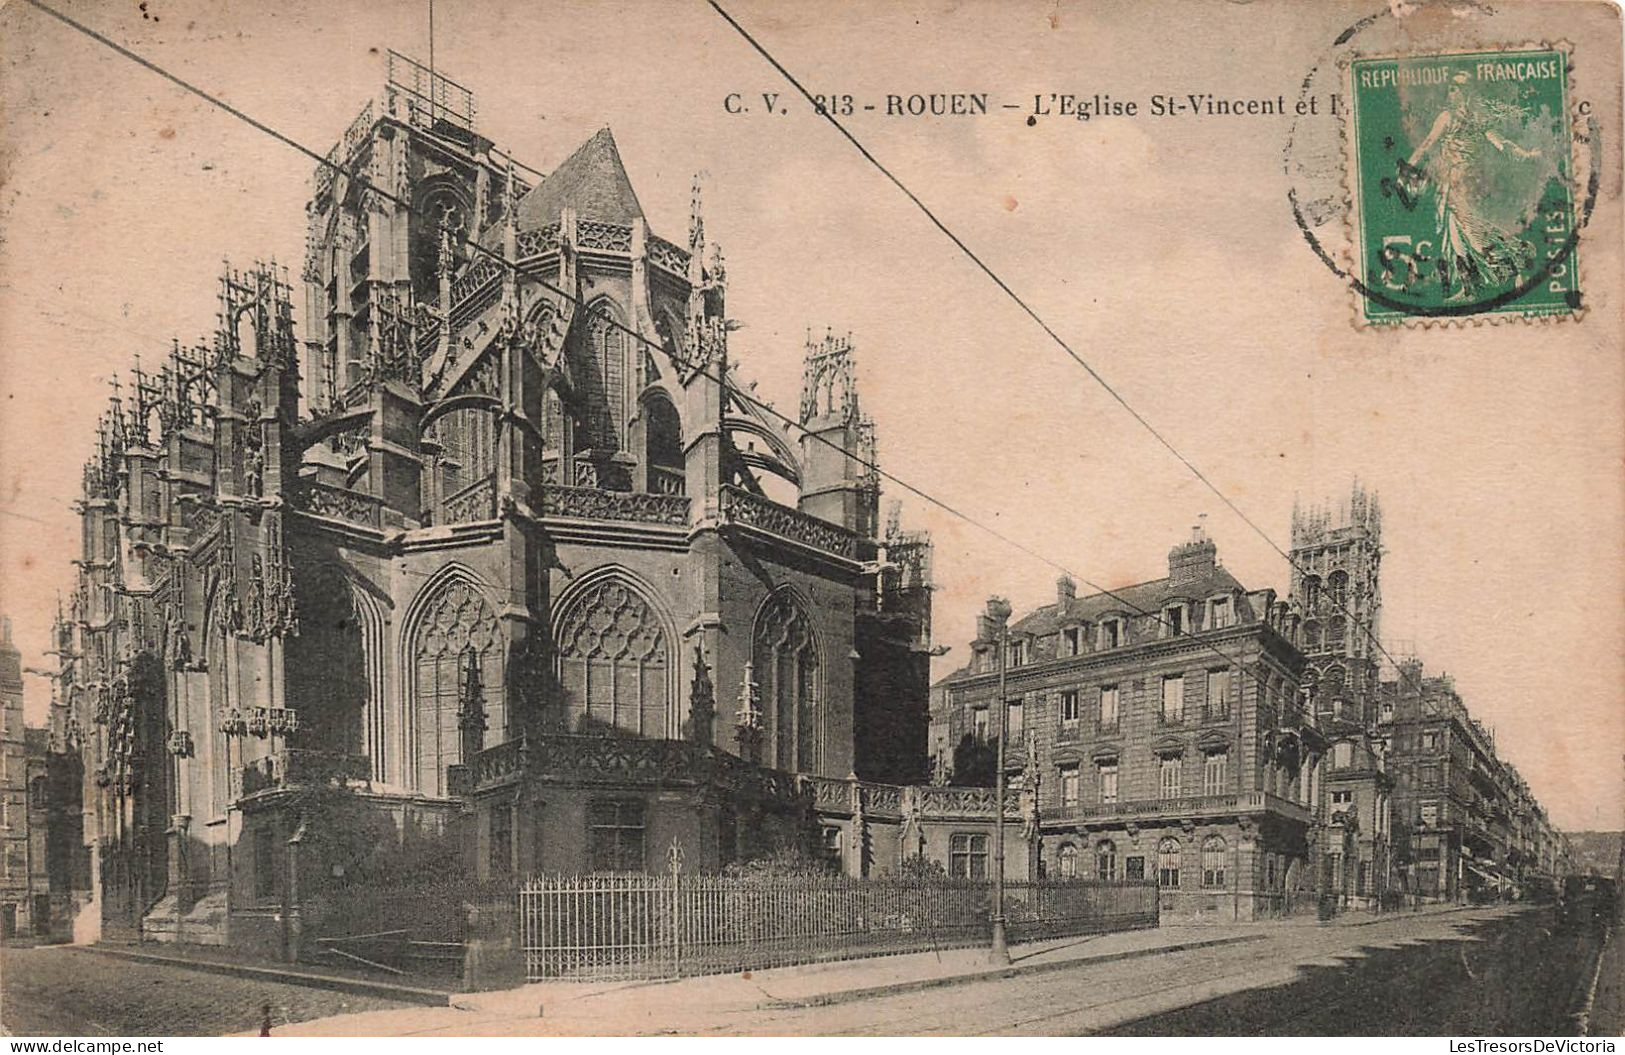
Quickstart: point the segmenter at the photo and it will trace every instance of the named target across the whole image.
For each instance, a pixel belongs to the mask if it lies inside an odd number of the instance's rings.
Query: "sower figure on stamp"
[[[1528,124],[1530,115],[1516,105],[1483,98],[1468,89],[1469,75],[1459,71],[1452,79],[1445,108],[1435,118],[1427,135],[1400,167],[1412,193],[1420,193],[1422,182],[1431,179],[1436,189],[1441,278],[1447,288],[1454,286],[1446,301],[1466,301],[1475,291],[1507,282],[1534,262],[1536,248],[1515,233],[1529,217],[1500,217],[1493,198],[1506,173],[1490,148],[1505,158],[1532,160],[1543,156],[1541,147],[1525,148],[1508,137]],[[1549,174],[1542,168],[1538,184],[1543,185]],[[1525,178],[1511,181],[1518,187],[1526,186]]]

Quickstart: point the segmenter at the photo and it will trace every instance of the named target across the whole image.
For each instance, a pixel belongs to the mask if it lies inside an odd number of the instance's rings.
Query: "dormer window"
[[[1164,607],[1162,615],[1162,636],[1167,637],[1179,636],[1185,632],[1185,624],[1184,620],[1185,608],[1183,604],[1177,604]]]
[[[1099,640],[1101,650],[1119,648],[1124,642],[1124,629],[1122,617],[1112,617],[1102,620],[1100,625]]]
[[[1025,638],[1009,641],[1008,663],[1012,667],[1024,666],[1028,660],[1028,642]]]
[[[1083,632],[1081,627],[1069,627],[1062,630],[1061,641],[1062,655],[1068,657],[1080,655],[1082,649],[1082,638]]]
[[[1229,597],[1218,597],[1210,600],[1208,604],[1208,626],[1213,629],[1221,629],[1233,625],[1234,619],[1233,607]]]

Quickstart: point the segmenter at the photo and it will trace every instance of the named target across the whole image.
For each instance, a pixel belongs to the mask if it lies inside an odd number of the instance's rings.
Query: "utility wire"
[[[1155,620],[1157,624],[1172,630],[1174,626],[1160,613],[1146,610],[1120,594],[1073,571],[1063,564],[964,512],[956,506],[931,494],[817,433],[746,391],[729,383],[726,378],[701,367],[696,371],[763,412],[838,452],[858,465],[875,473],[924,501],[977,528],[1018,551],[1077,580],[1100,594],[1116,601],[1132,613]],[[37,0],[26,0],[30,5],[124,57],[296,151],[355,184],[415,215],[424,216],[410,203],[299,142],[91,28]],[[958,245],[1065,349],[1065,343],[950,231],[899,181],[883,168],[839,123],[835,125],[883,172],[930,216],[934,223]],[[577,306],[591,312],[593,308],[580,297],[557,287],[536,275],[527,272],[512,261],[469,236],[453,235],[463,245]],[[675,355],[663,346],[604,312],[598,312],[596,316],[641,344],[660,353],[676,368],[693,366],[678,361]],[[806,91],[712,0],[712,5],[726,18],[805,95]],[[1224,652],[1208,641],[1197,641],[1226,661],[1245,671],[1252,665],[1242,658]],[[1104,381],[1079,358],[1080,363],[1104,385]],[[1117,396],[1126,408],[1150,428],[1127,403]]]
[[[813,107],[815,113],[825,118],[872,166],[914,204],[932,225],[946,237],[1024,313],[1036,323],[1062,351],[1079,366],[1148,433],[1226,506],[1295,570],[1303,574],[1309,574],[1281,546],[1233,501],[1189,458],[1176,447],[1097,370],[1062,337],[995,271],[950,228],[905,184],[872,153],[835,115],[830,107],[820,105],[802,83],[716,0],[705,0],[726,22]],[[1403,673],[1398,660],[1382,644],[1372,629],[1349,608],[1339,605],[1340,610],[1362,629],[1373,645]]]

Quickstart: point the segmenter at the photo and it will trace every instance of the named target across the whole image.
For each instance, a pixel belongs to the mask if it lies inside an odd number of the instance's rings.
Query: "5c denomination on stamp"
[[[1568,54],[1562,47],[1531,45],[1462,53],[1355,58],[1347,63],[1349,108],[1345,139],[1352,239],[1359,282],[1358,323],[1389,324],[1477,316],[1563,316],[1580,311],[1574,174],[1572,170]]]

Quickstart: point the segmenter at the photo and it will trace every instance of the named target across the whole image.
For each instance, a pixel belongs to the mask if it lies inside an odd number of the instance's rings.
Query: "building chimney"
[[[1175,547],[1169,552],[1169,578],[1176,583],[1197,581],[1211,574],[1216,568],[1216,546],[1207,536],[1201,522],[1192,527],[1191,540]]]
[[[1076,598],[1076,582],[1068,575],[1064,574],[1057,579],[1057,603],[1063,611],[1071,601]]]

